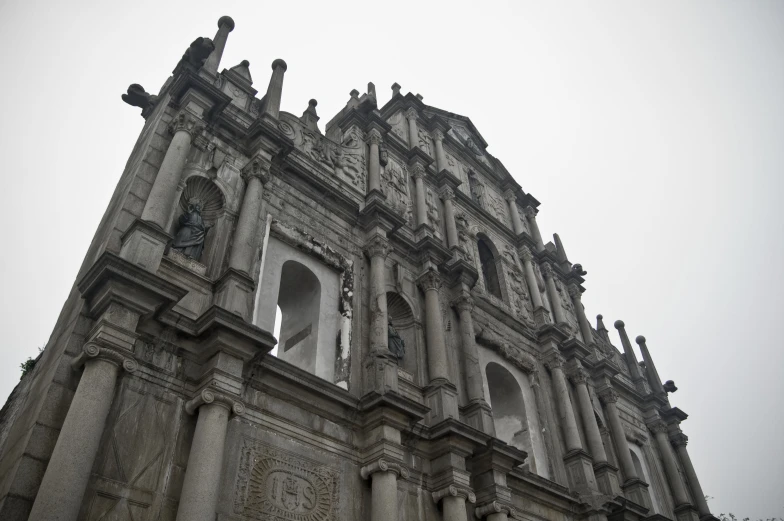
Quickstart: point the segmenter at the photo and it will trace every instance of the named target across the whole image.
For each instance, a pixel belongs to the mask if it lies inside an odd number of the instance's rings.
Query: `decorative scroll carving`
[[[338,491],[339,471],[285,451],[274,448],[246,438],[243,445],[235,490],[234,513],[263,521],[338,521],[339,499]]]
[[[410,475],[408,468],[398,462],[390,461],[381,458],[360,468],[360,474],[363,479],[369,479],[374,474],[378,472],[394,472],[399,478],[408,479]]]
[[[443,498],[451,496],[452,497],[462,497],[472,504],[476,502],[476,496],[470,488],[452,485],[449,486],[436,491],[431,494],[435,503],[440,502]]]
[[[215,403],[224,406],[238,416],[244,415],[245,407],[242,402],[231,396],[213,389],[203,389],[200,393],[185,404],[185,409],[188,414],[194,414],[198,408],[203,405]]]
[[[504,513],[511,517],[516,517],[516,513],[513,507],[497,501],[495,501],[476,507],[475,512],[475,516],[479,519],[481,519],[492,514],[500,513]]]
[[[82,347],[82,352],[71,361],[71,365],[72,369],[77,370],[88,361],[94,359],[100,359],[108,361],[118,366],[122,369],[129,373],[135,372],[138,368],[138,364],[135,359],[122,353],[115,349],[102,346],[92,342],[88,342]]]
[[[181,131],[188,132],[191,136],[192,139],[203,131],[204,126],[196,117],[185,111],[183,111],[176,115],[170,123],[168,129],[171,134],[174,134]]]

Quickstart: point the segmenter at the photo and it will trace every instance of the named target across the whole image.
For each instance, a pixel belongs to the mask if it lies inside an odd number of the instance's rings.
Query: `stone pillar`
[[[193,415],[198,409],[198,418],[191,446],[177,513],[176,521],[214,521],[216,513],[225,445],[225,440],[230,412],[240,415],[244,412],[244,405],[228,396],[205,389],[196,397],[186,404],[186,412]]]
[[[447,239],[447,244],[450,249],[459,246],[458,234],[455,217],[454,204],[455,193],[453,188],[446,186],[442,186],[440,190],[440,195],[444,203],[444,211]]]
[[[385,274],[385,259],[389,251],[388,239],[377,232],[368,242],[366,246],[367,252],[370,258],[370,300],[369,304],[370,310],[370,344],[372,353],[388,354],[388,319]]]
[[[636,357],[625,330],[625,323],[621,320],[617,320],[614,324],[614,326],[618,331],[624,349],[625,357],[632,381],[636,384],[641,378],[639,367]]]
[[[551,372],[558,408],[560,418],[561,416],[565,444],[567,452],[575,450],[582,450],[582,445],[577,424],[569,394],[567,382],[563,370],[564,359],[559,354],[555,354],[548,360],[547,365]]]
[[[476,495],[469,489],[452,485],[448,485],[450,486],[432,493],[435,503],[442,502],[443,518],[444,521],[468,521],[467,511],[465,505],[467,500],[471,503],[476,502]]]
[[[83,354],[74,361],[86,361],[83,373],[65,419],[36,497],[29,519],[39,521],[76,521],[105,426],[106,420],[113,401],[118,375],[121,368],[132,373],[137,367],[136,361],[121,355],[116,351],[105,348],[93,343],[87,343],[83,349]]]
[[[571,264],[568,260],[563,244],[558,234],[553,234],[553,238],[556,248],[556,255],[558,262],[562,269],[568,272],[571,268]]]
[[[380,459],[360,469],[360,474],[363,479],[371,479],[371,512],[370,521],[398,521],[397,477],[401,475],[404,479],[408,477],[408,469],[398,464]]]
[[[183,111],[178,114],[171,123],[169,129],[173,136],[154,182],[142,213],[141,219],[154,224],[165,231],[176,205],[175,197],[185,163],[191,147],[192,138],[201,132],[202,128],[195,116]]]
[[[214,50],[207,59],[204,65],[204,70],[214,76],[217,74],[221,58],[227,41],[228,35],[234,28],[235,24],[232,18],[228,16],[223,16],[218,21],[218,30],[213,40]]]
[[[617,391],[610,389],[605,389],[600,395],[600,399],[604,403],[607,419],[615,446],[621,468],[627,481],[632,480],[639,479],[635,468],[633,462],[625,433],[621,422],[616,403],[618,399]]]
[[[443,146],[444,132],[440,129],[436,129],[433,134],[435,150],[436,167],[438,172],[439,172],[447,168],[447,161]]]
[[[591,326],[585,314],[585,311],[581,302],[581,293],[580,289],[577,285],[573,284],[569,286],[569,292],[578,322],[580,331],[583,338],[583,342],[587,347],[594,343]]]
[[[270,162],[257,158],[242,172],[247,184],[243,199],[230,253],[229,267],[250,275],[254,263],[256,239],[258,234],[258,228],[261,222],[259,216],[262,200],[263,184],[269,180]]]
[[[285,61],[281,59],[275,59],[272,64],[272,73],[265,98],[264,107],[263,112],[277,119],[279,115],[282,96],[282,90],[284,75],[287,69],[287,65]]]
[[[536,216],[537,210],[530,206],[525,208],[524,212],[529,224],[529,228],[531,231],[532,237],[536,243],[537,247],[537,251],[544,251],[544,244],[536,220]]]
[[[674,503],[676,507],[683,505],[690,504],[676,461],[668,435],[668,427],[666,423],[662,421],[657,421],[649,425],[650,430],[654,433],[659,451],[661,455],[667,477],[673,497]]]
[[[595,464],[607,463],[607,457],[595,415],[587,384],[588,376],[587,372],[580,367],[572,377],[575,384],[576,392],[581,413],[583,418],[586,438],[589,450]]]
[[[535,309],[539,308],[543,308],[543,303],[537,282],[532,260],[533,258],[532,252],[525,246],[521,251],[521,256],[523,260],[526,279]]]
[[[656,368],[646,344],[646,340],[644,336],[640,335],[636,337],[636,342],[639,346],[646,365],[646,373],[649,385],[654,393],[664,395],[665,393],[662,383]]]
[[[406,117],[408,122],[409,134],[409,148],[412,149],[419,146],[418,134],[417,117],[417,112],[415,108],[410,108],[406,113]]]
[[[473,324],[472,313],[474,305],[473,300],[468,293],[463,293],[452,301],[452,305],[457,309],[460,323],[460,329],[461,341],[465,363],[465,374],[467,398],[469,402],[476,401],[485,401],[483,381],[481,371],[478,354],[475,341],[475,333]]]
[[[555,274],[551,265],[547,263],[542,265],[542,270],[548,295],[556,324],[566,324],[567,322],[561,303],[560,296],[555,285]]]
[[[512,222],[513,230],[516,236],[525,231],[516,201],[516,193],[510,189],[504,192],[504,197],[508,204]]]
[[[379,148],[381,141],[381,133],[376,129],[371,129],[368,133],[369,150],[368,171],[368,193],[374,190],[381,193],[380,164]]]
[[[700,518],[712,515],[709,508],[698,478],[686,447],[689,438],[681,432],[671,438],[673,445],[675,446],[690,487],[692,497],[696,505]]]
[[[443,322],[439,296],[441,282],[439,274],[433,269],[429,269],[419,277],[418,282],[425,294],[426,332],[426,338],[428,362],[428,370],[430,382],[441,379],[448,381],[446,350]]]
[[[415,180],[416,201],[417,215],[417,228],[425,224],[429,225],[429,221],[428,217],[424,179],[426,172],[424,168],[421,164],[417,163],[412,166],[412,176]]]

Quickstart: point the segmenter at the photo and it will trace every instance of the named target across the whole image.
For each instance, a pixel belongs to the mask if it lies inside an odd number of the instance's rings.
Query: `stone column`
[[[360,469],[360,474],[363,479],[371,479],[371,512],[370,521],[398,521],[397,477],[401,475],[404,479],[408,477],[408,470],[397,463],[387,462],[382,458]]]
[[[178,114],[171,123],[169,129],[173,136],[154,182],[142,213],[141,220],[156,224],[161,230],[166,230],[171,215],[176,205],[175,197],[185,163],[191,147],[192,138],[200,132],[202,128],[195,116],[183,111]]]
[[[537,210],[530,206],[525,208],[524,212],[529,224],[529,228],[531,231],[532,237],[535,241],[537,246],[538,251],[544,251],[544,244],[536,220],[536,216]]]
[[[454,204],[455,193],[453,188],[449,186],[442,186],[439,194],[443,200],[444,204],[444,211],[447,239],[447,244],[450,249],[459,246],[458,234],[455,217]]]
[[[594,343],[591,326],[586,316],[581,300],[581,292],[579,287],[575,284],[571,284],[568,289],[578,321],[580,331],[583,338],[583,342],[587,347]]]
[[[437,505],[440,500],[442,505],[444,521],[468,521],[468,518],[465,504],[467,499],[471,503],[476,502],[476,497],[472,490],[452,485],[443,489],[433,492],[433,498]]]
[[[489,503],[475,508],[475,516],[480,519],[484,519],[487,521],[508,521],[509,517],[508,517],[512,512],[510,507],[497,501],[493,501]]]
[[[654,433],[659,451],[661,455],[667,477],[673,497],[676,509],[680,505],[690,504],[675,458],[668,436],[668,427],[666,423],[662,421],[657,421],[649,425],[650,430]]]
[[[691,493],[699,513],[700,518],[707,516],[712,516],[698,478],[686,447],[689,438],[681,432],[671,438],[672,442],[676,449],[691,489]]]
[[[650,387],[654,393],[661,394],[665,394],[662,383],[656,368],[646,344],[646,340],[644,336],[640,335],[636,337],[636,342],[639,346],[646,365],[646,373]]]
[[[439,295],[439,290],[441,286],[440,275],[433,269],[429,269],[419,277],[418,282],[425,294],[426,332],[426,338],[428,362],[428,371],[431,383],[439,379],[448,381],[446,350],[444,331]]]
[[[419,146],[418,134],[417,119],[417,112],[415,108],[410,108],[406,113],[406,117],[408,122],[409,134],[409,148],[412,149]]]
[[[513,230],[516,236],[525,231],[516,201],[516,193],[510,189],[504,192],[504,197],[508,204],[513,226]]]
[[[436,167],[438,172],[439,172],[447,168],[447,161],[443,146],[444,132],[440,129],[436,129],[433,134],[435,150]]]
[[[566,448],[567,452],[575,450],[582,450],[582,445],[577,424],[569,394],[567,382],[563,371],[564,359],[559,354],[555,354],[548,360],[547,365],[551,372],[557,401],[559,414],[561,418]]]
[[[641,378],[639,367],[636,357],[625,330],[625,323],[621,320],[617,320],[614,324],[614,326],[618,331],[623,346],[627,364],[632,381],[636,384]]]
[[[251,272],[254,262],[256,240],[258,233],[258,228],[261,222],[259,216],[262,200],[263,184],[269,180],[270,162],[256,157],[243,172],[247,184],[230,253],[229,266],[232,268],[247,274]]]
[[[228,16],[223,16],[218,21],[218,30],[213,40],[214,49],[204,64],[204,70],[212,75],[216,75],[218,70],[221,58],[224,51],[228,36],[228,34],[234,29],[235,24],[232,18]]]
[[[238,415],[244,413],[244,405],[228,396],[205,389],[196,397],[186,404],[186,412],[193,415],[198,409],[198,418],[191,446],[177,513],[176,521],[211,521],[215,520],[229,415],[232,411]]]
[[[473,300],[468,293],[463,293],[451,302],[458,311],[460,326],[461,343],[463,350],[463,357],[465,361],[465,372],[466,390],[468,402],[479,401],[485,401],[483,381],[481,371],[478,354],[475,341],[475,334],[472,317],[472,311],[474,304]]]
[[[137,367],[136,361],[123,356],[115,351],[88,342],[83,349],[83,354],[74,361],[86,361],[83,373],[65,419],[36,497],[29,519],[39,521],[76,521],[105,426],[106,420],[113,401],[118,375],[121,368],[132,373]]]
[[[532,261],[533,255],[531,251],[527,247],[523,247],[520,253],[523,260],[526,279],[535,309],[543,307],[543,303],[537,282]]]
[[[279,116],[280,107],[282,96],[282,89],[284,74],[287,69],[287,65],[285,61],[281,59],[275,59],[272,64],[272,73],[266,94],[263,112],[277,119]]]
[[[595,464],[603,463],[607,463],[607,457],[595,415],[587,384],[588,373],[580,367],[572,377],[575,384],[576,392],[581,413],[584,421],[585,433],[589,450]]]
[[[617,393],[612,389],[605,389],[600,395],[600,399],[604,403],[608,422],[622,471],[627,481],[639,479],[632,458],[624,430],[620,418],[616,404],[618,397]]]
[[[412,166],[412,176],[415,180],[417,217],[417,228],[425,224],[429,225],[427,209],[426,196],[424,182],[424,178],[426,174],[424,167],[421,164],[417,163]]]
[[[380,234],[375,234],[368,242],[366,246],[367,252],[370,258],[370,300],[369,304],[370,310],[370,344],[372,352],[384,354],[388,354],[388,320],[385,275],[385,259],[389,251],[388,239]]]
[[[567,323],[561,304],[560,296],[555,285],[554,279],[555,275],[554,271],[551,265],[547,263],[542,265],[542,270],[548,295],[551,305],[555,320],[557,324],[563,324]]]
[[[368,169],[368,193],[375,190],[381,193],[380,164],[379,149],[381,141],[381,133],[376,129],[371,129],[368,133],[369,152]]]

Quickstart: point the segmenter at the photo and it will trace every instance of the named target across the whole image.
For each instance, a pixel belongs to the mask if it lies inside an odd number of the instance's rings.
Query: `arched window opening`
[[[312,373],[322,376],[324,368],[320,367],[317,352],[319,333],[321,286],[319,280],[311,270],[298,262],[289,260],[282,265],[277,305],[281,313],[280,328],[277,349],[277,357]]]
[[[639,478],[644,479],[646,478],[642,465],[638,457],[635,452],[630,450],[630,452],[633,462],[636,471]]]
[[[485,369],[496,433],[496,437],[509,444],[532,455],[531,435],[528,423],[525,404],[523,398],[522,391],[514,376],[504,367],[494,362],[489,362]]]
[[[280,330],[282,317],[282,313],[279,306],[276,308],[276,312],[273,331],[273,335],[276,339],[280,340]],[[277,343],[270,353],[271,355],[277,357],[278,345]]]
[[[478,240],[478,249],[483,279],[486,288],[489,293],[502,300],[502,297],[497,267],[495,257],[486,239],[480,237]]]

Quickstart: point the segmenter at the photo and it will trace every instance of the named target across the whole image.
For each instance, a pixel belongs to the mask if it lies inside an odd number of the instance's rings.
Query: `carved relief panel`
[[[337,521],[339,471],[302,457],[247,438],[244,438],[234,495],[234,513],[263,521]]]
[[[389,158],[386,166],[383,171],[382,190],[387,197],[387,201],[400,215],[405,215],[410,226],[413,226],[413,213],[412,200],[409,190],[409,182],[407,169],[392,158]]]

